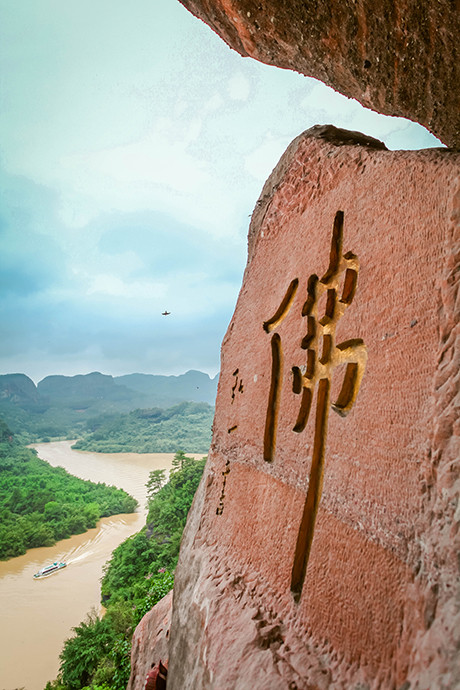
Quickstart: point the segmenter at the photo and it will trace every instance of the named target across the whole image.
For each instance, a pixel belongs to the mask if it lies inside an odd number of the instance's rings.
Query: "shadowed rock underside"
[[[337,0],[333,2],[315,2],[308,0],[180,0],[185,7],[204,21],[234,49],[244,56],[250,56],[262,62],[293,70],[318,79],[347,96],[355,98],[365,106],[384,114],[402,116],[421,123],[450,147],[460,148],[460,9],[458,0],[438,0],[434,2],[410,0]]]

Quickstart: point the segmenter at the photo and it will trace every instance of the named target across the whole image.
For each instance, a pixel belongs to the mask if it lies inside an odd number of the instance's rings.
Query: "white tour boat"
[[[32,577],[37,578],[38,578],[46,576],[63,568],[67,565],[65,562],[55,562],[50,565],[43,568],[39,571]]]

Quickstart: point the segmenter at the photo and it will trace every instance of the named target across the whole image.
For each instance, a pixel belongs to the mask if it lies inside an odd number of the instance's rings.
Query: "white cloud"
[[[247,101],[249,97],[251,89],[249,80],[240,72],[238,72],[229,79],[228,86],[228,92],[231,99],[237,101]]]
[[[79,171],[84,170],[114,182],[132,185],[143,184],[157,184],[168,186],[177,191],[195,191],[206,178],[209,173],[207,163],[192,156],[187,150],[191,142],[196,140],[201,129],[201,121],[196,118],[185,128],[176,126],[172,120],[163,117],[157,119],[153,128],[146,136],[134,143],[87,154],[68,157],[62,161],[63,168],[74,174],[78,183],[85,187],[85,179],[78,175]]]
[[[315,82],[314,86],[305,98],[299,103],[300,107],[309,112],[313,111],[322,112],[330,119],[331,123],[336,124],[336,119],[338,118],[343,120],[351,118],[356,113],[358,102],[340,94],[333,89],[320,82]]]
[[[167,287],[164,283],[143,281],[126,282],[117,276],[110,274],[100,274],[93,277],[87,291],[86,295],[103,295],[115,297],[136,301],[154,300],[163,299],[167,292]]]
[[[133,212],[141,210],[160,210],[216,235],[233,235],[238,232],[239,209],[241,202],[238,190],[225,176],[225,171],[219,172],[206,157],[201,146],[198,154],[191,151],[201,134],[204,124],[199,116],[184,123],[183,118],[175,120],[164,117],[157,119],[151,131],[141,139],[134,143],[90,153],[64,157],[55,171],[55,183],[61,187],[61,219],[73,227],[82,227],[99,214],[110,212]]]
[[[216,93],[205,103],[205,111],[210,113],[214,113],[223,107],[224,103],[224,100],[220,94]]]
[[[245,158],[245,169],[255,178],[263,183],[271,173],[289,143],[288,139],[281,137],[276,137],[269,133],[264,139],[264,141]]]

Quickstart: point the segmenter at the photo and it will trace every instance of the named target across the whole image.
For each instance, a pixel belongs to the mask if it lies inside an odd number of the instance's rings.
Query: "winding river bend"
[[[122,541],[136,532],[145,524],[146,483],[151,469],[170,469],[174,454],[137,454],[133,453],[103,454],[71,450],[71,441],[35,445],[39,456],[54,466],[61,466],[74,475],[97,482],[101,481],[124,489],[139,501],[138,513],[103,518],[96,528],[62,541],[51,547],[35,548],[23,555],[7,561],[0,561],[0,690],[43,690],[47,681],[55,679],[59,666],[59,656],[64,640],[71,636],[71,629],[83,620],[92,607],[100,611],[100,580],[104,563],[110,558],[111,553]],[[34,580],[32,575],[46,565],[57,560],[65,560],[70,566],[44,579]]]

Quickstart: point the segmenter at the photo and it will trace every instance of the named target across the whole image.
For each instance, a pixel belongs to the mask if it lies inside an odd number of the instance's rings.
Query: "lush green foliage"
[[[5,401],[0,401],[0,414],[14,433],[15,439],[24,444],[35,442],[45,442],[51,439],[57,440],[78,438],[85,432],[86,426],[84,417],[80,412],[63,407],[50,407],[43,409],[37,407],[26,409],[16,405],[12,405]]]
[[[153,497],[149,504],[149,510],[146,527],[115,549],[111,559],[107,564],[102,582],[102,594],[105,602],[120,599],[133,600],[144,595],[146,584],[142,579],[162,568],[171,570],[176,567],[181,537],[192,501],[202,475],[206,458],[198,461],[186,457],[183,452],[177,452],[169,481]]]
[[[147,496],[148,502],[152,501],[154,497],[159,491],[166,482],[166,470],[159,469],[150,472],[148,481],[146,485],[147,491]]]
[[[108,620],[98,618],[97,614],[93,613],[88,616],[87,620],[74,628],[75,636],[67,641],[60,656],[62,662],[62,680],[64,685],[70,688],[80,688],[86,685],[94,674],[101,658],[109,656],[114,644],[116,635]]]
[[[213,417],[213,408],[206,403],[184,402],[165,410],[158,408],[153,409],[135,410],[128,414],[119,414],[107,415],[91,420],[88,424],[89,433],[76,443],[72,448],[100,452],[137,452],[141,453],[156,452],[175,452],[180,448],[187,448],[188,452],[207,452],[211,441],[211,432]]]
[[[59,680],[47,685],[47,690],[79,690],[85,687],[94,690],[124,690],[129,679],[130,671],[131,640],[134,629],[144,615],[173,588],[173,576],[168,571],[149,577],[144,595],[136,600],[136,603],[121,600],[109,605],[104,616],[101,620],[94,611],[87,615],[87,619],[73,629],[75,635],[67,640],[60,655],[61,663]]]
[[[177,452],[169,482],[161,487],[165,478],[152,471],[149,483],[153,488],[146,528],[121,544],[114,552],[112,558],[106,566],[102,589],[104,603],[107,609],[102,620],[93,613],[89,615],[86,621],[74,628],[75,636],[66,641],[61,656],[61,672],[57,681],[48,684],[46,690],[80,690],[85,687],[94,690],[124,690],[130,675],[131,636],[139,620],[173,587],[173,576],[170,571],[175,567],[178,556],[180,540],[188,512],[204,468],[205,458],[200,461],[187,458],[183,452]]]
[[[94,526],[101,517],[120,513],[133,512],[137,504],[136,500],[120,489],[79,479],[69,474],[62,468],[54,468],[36,456],[36,452],[22,446],[14,440],[6,425],[1,421],[0,426],[0,560],[23,554],[28,548],[53,545],[57,540],[81,533]]]

